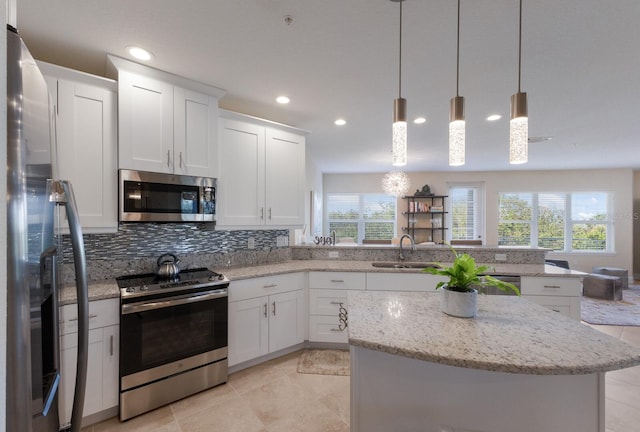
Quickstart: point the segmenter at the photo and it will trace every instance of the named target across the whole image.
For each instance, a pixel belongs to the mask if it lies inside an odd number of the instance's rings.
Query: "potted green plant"
[[[454,256],[453,264],[449,267],[444,267],[437,262],[438,267],[423,268],[422,272],[448,277],[449,281],[441,281],[436,285],[436,289],[443,288],[443,293],[441,306],[444,313],[454,316],[468,318],[475,316],[477,307],[477,298],[478,290],[484,287],[495,287],[506,292],[512,292],[516,295],[521,295],[519,290],[514,284],[499,280],[489,275],[483,274],[491,268],[485,265],[478,266],[474,258],[465,253],[459,253],[451,246]]]

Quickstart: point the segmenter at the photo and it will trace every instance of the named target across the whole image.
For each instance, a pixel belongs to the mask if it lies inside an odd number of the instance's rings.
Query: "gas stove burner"
[[[171,278],[161,278],[153,273],[149,273],[117,277],[116,280],[121,292],[121,298],[128,298],[152,295],[161,296],[166,292],[174,293],[183,290],[196,290],[200,289],[204,290],[219,286],[228,286],[229,280],[223,275],[212,271],[206,268],[184,269],[179,274]]]

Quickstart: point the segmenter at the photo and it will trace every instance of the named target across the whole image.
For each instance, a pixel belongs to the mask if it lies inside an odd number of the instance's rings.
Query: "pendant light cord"
[[[519,37],[518,60],[518,93],[522,92],[521,91],[521,64],[522,42],[522,0],[520,0],[519,5],[520,3],[519,18]]]
[[[399,98],[401,98],[401,94],[402,94],[401,90],[402,70],[402,5],[404,0],[400,0],[399,3],[400,3],[399,26],[399,75],[398,73],[399,81]]]
[[[459,67],[460,45],[460,0],[458,0],[457,24],[457,47],[456,70],[456,97],[459,97]]]

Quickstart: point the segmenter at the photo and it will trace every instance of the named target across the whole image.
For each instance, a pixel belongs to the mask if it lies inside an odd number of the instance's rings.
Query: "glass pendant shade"
[[[393,137],[392,138],[392,165],[397,166],[405,166],[407,163],[407,133],[406,110],[406,99],[402,98],[399,98],[394,101]]]
[[[512,164],[520,164],[528,162],[528,123],[527,102],[526,93],[519,92],[511,96],[511,109],[510,132],[510,153],[509,162]]]
[[[457,96],[451,99],[450,104],[449,144],[449,166],[460,166],[465,164],[465,130],[464,107],[464,97]]]
[[[409,190],[410,184],[409,177],[403,172],[397,171],[393,171],[384,175],[382,181],[382,187],[384,192],[390,195],[398,197],[406,195]]]

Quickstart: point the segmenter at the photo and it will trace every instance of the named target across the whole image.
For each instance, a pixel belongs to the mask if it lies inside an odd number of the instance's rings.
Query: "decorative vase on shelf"
[[[471,318],[475,317],[477,309],[477,290],[467,291],[463,292],[451,290],[445,285],[442,290],[441,297],[441,309],[445,314],[462,318]]]

